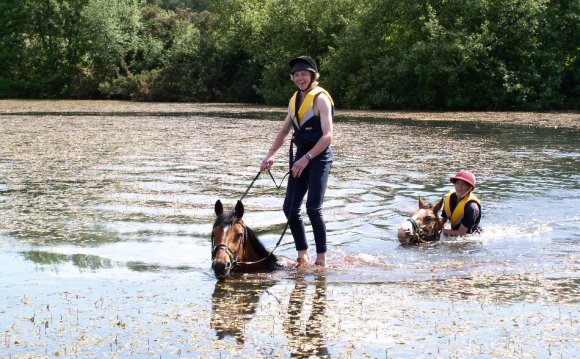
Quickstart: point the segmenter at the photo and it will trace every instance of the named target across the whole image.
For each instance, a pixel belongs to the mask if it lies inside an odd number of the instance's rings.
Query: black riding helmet
[[[298,71],[302,71],[304,70],[309,71],[313,73],[318,73],[317,65],[316,63],[311,57],[307,56],[300,56],[291,60],[290,63],[291,73],[293,74]]]

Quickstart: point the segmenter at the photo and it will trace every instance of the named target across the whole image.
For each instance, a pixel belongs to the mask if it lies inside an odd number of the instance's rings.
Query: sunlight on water
[[[545,241],[547,237],[549,237],[552,232],[552,228],[547,224],[542,224],[540,225],[534,226],[523,229],[519,227],[491,226],[487,226],[484,233],[472,236],[468,239],[458,239],[458,241],[474,240],[484,242],[488,242],[508,240],[513,241],[523,240],[528,241],[528,240]]]
[[[213,105],[102,103],[108,108],[94,115],[78,101],[71,104],[77,115],[67,115],[64,103],[54,103],[56,115],[40,101],[40,110],[18,110],[5,103],[12,112],[0,115],[0,240],[1,314],[5,337],[0,353],[15,357],[22,353],[83,356],[106,352],[121,357],[136,355],[161,356],[172,346],[174,356],[282,357],[319,355],[337,357],[523,357],[574,356],[579,353],[569,343],[577,336],[580,254],[580,170],[579,128],[572,114],[458,114],[368,113],[337,115],[333,145],[335,156],[324,208],[329,242],[328,268],[322,272],[285,270],[269,274],[241,276],[219,285],[210,269],[210,237],[217,198],[230,210],[245,192],[281,124],[283,109],[252,109]],[[476,193],[483,202],[482,234],[458,238],[442,237],[440,242],[403,248],[396,238],[397,227],[417,208],[419,196],[435,202],[452,188],[448,178],[463,167],[474,171],[478,180]],[[281,211],[286,184],[278,191],[266,173],[257,180],[245,199],[245,222],[271,250],[279,239],[287,219]],[[287,147],[282,148],[272,173],[279,182],[287,170]],[[294,260],[296,256],[289,232],[275,254]],[[311,229],[304,215],[312,248]],[[127,106],[140,115],[127,115]]]
[[[176,234],[209,237],[215,199],[220,199],[231,209],[257,171],[259,162],[279,125],[279,120],[199,117],[165,117],[117,118],[111,123],[104,117],[36,116],[34,122],[3,116],[3,126],[12,126],[12,132],[4,138],[1,193],[6,230],[22,242],[49,245],[53,242],[89,243],[93,245],[140,241]],[[448,179],[457,169],[467,167],[477,174],[479,185],[476,192],[484,202],[483,225],[486,230],[482,236],[465,239],[446,239],[441,242],[478,243],[482,246],[474,252],[488,252],[487,243],[494,243],[493,251],[507,252],[523,261],[534,261],[511,251],[511,242],[528,241],[527,245],[543,247],[550,238],[571,235],[577,246],[578,232],[574,220],[568,221],[561,200],[578,204],[578,151],[575,130],[542,128],[536,132],[521,126],[479,123],[475,126],[464,122],[349,119],[343,120],[336,121],[335,162],[329,183],[325,208],[331,248],[331,261],[337,269],[348,256],[375,255],[387,265],[409,265],[409,275],[434,253],[443,260],[455,261],[445,245],[431,247],[428,252],[408,248],[405,255],[392,251],[399,246],[395,236],[397,227],[415,207],[419,196],[435,201],[451,188]],[[284,190],[274,190],[272,180],[265,175],[257,180],[245,201],[247,223],[261,235],[266,245],[274,245],[285,219],[281,210]],[[169,267],[180,265],[151,246],[132,245],[145,262]],[[286,169],[285,150],[281,150],[273,172],[279,181]],[[471,257],[466,265],[490,270],[489,265],[477,262]],[[291,239],[288,235],[284,248],[291,253]],[[230,136],[253,132],[258,136]],[[114,259],[111,265],[120,265],[124,260]]]

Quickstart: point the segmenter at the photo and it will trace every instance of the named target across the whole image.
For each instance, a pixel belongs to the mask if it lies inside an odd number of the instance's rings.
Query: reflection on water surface
[[[170,344],[193,342],[200,348],[212,348],[231,356],[228,344],[247,355],[262,357],[273,355],[385,356],[414,357],[420,344],[432,356],[489,356],[518,357],[523,346],[529,356],[545,356],[550,345],[554,353],[571,354],[569,340],[578,321],[577,313],[580,217],[574,209],[580,205],[579,117],[572,114],[494,114],[340,113],[336,117],[334,145],[335,158],[325,205],[330,253],[324,281],[309,272],[304,278],[291,271],[216,283],[210,271],[210,232],[216,198],[230,208],[246,190],[281,123],[283,109],[209,105],[97,103],[94,110],[87,103],[5,102],[0,113],[0,259],[6,264],[1,271],[7,308],[20,317],[47,314],[45,301],[54,301],[45,293],[87,291],[85,302],[64,301],[85,309],[107,300],[124,303],[126,297],[139,304],[118,304],[130,316],[121,315],[115,326],[80,316],[86,328],[126,328],[137,324],[162,330],[158,316],[169,319]],[[396,229],[416,207],[419,195],[435,201],[452,187],[447,179],[460,168],[472,169],[478,177],[477,195],[482,199],[484,234],[413,247],[400,247],[396,238]],[[281,210],[284,190],[276,190],[268,176],[261,176],[244,200],[246,221],[270,249],[276,243],[286,221]],[[135,330],[117,332],[101,329],[114,339],[102,346],[124,354],[119,337],[134,345],[134,353],[164,354],[163,348],[139,340],[147,336]],[[273,172],[278,180],[286,171],[286,151],[281,150]],[[294,258],[293,243],[288,235],[276,254]],[[471,329],[472,333],[458,339],[457,322]],[[505,326],[505,318],[519,323],[498,333],[490,329]],[[74,316],[62,312],[63,321],[76,329]],[[202,353],[184,345],[177,345],[182,354]],[[539,310],[545,314],[545,324],[539,325],[533,318]],[[95,348],[77,333],[71,341]],[[539,336],[550,327],[560,338]],[[454,305],[460,306],[467,315],[456,318]],[[22,303],[22,298],[34,296],[38,301]],[[12,344],[0,350],[18,353]],[[488,349],[472,344],[477,337]],[[185,340],[174,333],[191,333]],[[510,341],[505,347],[499,344],[506,336]],[[50,284],[68,277],[69,283]],[[166,303],[180,307],[177,314]],[[8,328],[9,319],[0,322]]]

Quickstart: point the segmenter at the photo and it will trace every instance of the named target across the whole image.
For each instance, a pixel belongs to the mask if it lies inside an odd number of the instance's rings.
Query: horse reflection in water
[[[244,206],[241,201],[238,201],[233,211],[226,213],[220,200],[216,200],[215,209],[216,218],[214,223],[211,237],[212,243],[212,268],[215,274],[218,279],[225,279],[233,272],[250,273],[257,272],[268,272],[279,268],[278,261],[275,255],[268,252],[252,230],[243,223]]]
[[[253,318],[263,293],[274,284],[274,282],[261,280],[256,281],[236,280],[230,281],[217,281],[212,297],[212,311],[211,326],[215,331],[218,339],[233,338],[239,346],[244,343],[245,337],[245,326]]]
[[[316,276],[310,316],[305,324],[301,319],[305,304],[307,291],[309,284],[304,278],[297,278],[295,286],[291,294],[288,309],[288,315],[284,323],[284,329],[288,338],[288,345],[292,357],[301,358],[330,358],[327,346],[322,325],[325,319],[326,299],[326,275],[322,273]]]
[[[309,307],[307,297],[308,288],[311,283],[305,280],[302,274],[298,274],[295,285],[290,295],[287,313],[283,323],[285,333],[288,339],[288,349],[292,357],[299,358],[307,358],[311,357],[324,358],[330,357],[327,347],[322,325],[325,318],[326,296],[326,277],[324,273],[316,274],[314,284],[315,288],[312,297],[310,315],[306,321],[301,320],[305,306]],[[262,296],[268,289],[274,285],[276,281],[265,279],[259,279],[249,280],[245,277],[233,278],[229,281],[217,281],[212,298],[212,310],[211,327],[215,332],[218,339],[234,338],[238,345],[244,344],[246,326],[254,317]]]
[[[414,212],[398,229],[397,236],[400,243],[404,245],[425,243],[439,240],[442,229],[438,215],[438,214],[443,204],[442,198],[434,207],[425,199],[419,197],[419,209]]]

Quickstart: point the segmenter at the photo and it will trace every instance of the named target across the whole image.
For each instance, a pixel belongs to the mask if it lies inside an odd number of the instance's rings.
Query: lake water
[[[326,271],[281,271],[269,274],[238,276],[218,284],[210,269],[210,232],[217,198],[231,209],[257,173],[260,162],[280,126],[284,109],[236,105],[150,104],[116,102],[0,101],[0,336],[0,357],[199,357],[412,357],[578,357],[580,268],[580,118],[579,114],[336,112],[333,147],[335,158],[325,202],[329,249]],[[478,183],[475,193],[483,202],[482,234],[456,239],[443,236],[441,242],[403,248],[396,239],[396,228],[417,208],[419,195],[435,202],[452,187],[448,178],[461,168],[475,172]],[[268,248],[273,248],[284,227],[283,189],[277,190],[268,175],[261,175],[245,199],[245,223],[253,229]],[[287,153],[284,146],[272,171],[278,181],[287,171]],[[275,254],[295,259],[293,242],[289,233]]]

